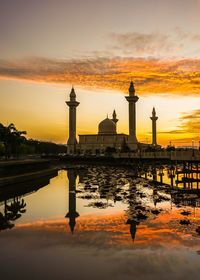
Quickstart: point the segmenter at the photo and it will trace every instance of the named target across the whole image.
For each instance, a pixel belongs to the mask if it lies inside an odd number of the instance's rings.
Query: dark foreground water
[[[79,170],[61,170],[56,177],[52,178],[48,184],[31,193],[19,196],[15,193],[14,197],[10,194],[0,203],[0,279],[121,279],[199,279],[200,271],[200,236],[198,232],[200,224],[200,196],[198,192],[182,192],[165,187],[157,186],[142,178],[134,178],[130,171],[117,168],[98,167]]]

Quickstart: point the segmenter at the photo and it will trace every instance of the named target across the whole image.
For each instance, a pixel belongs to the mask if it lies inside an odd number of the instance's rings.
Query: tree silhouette
[[[27,212],[26,211],[25,206],[26,208],[26,204],[23,199],[20,200],[17,196],[17,198],[13,198],[13,200],[10,205],[8,205],[6,199],[4,202],[4,214],[0,212],[0,230],[10,229],[14,227],[14,223],[13,222],[21,217],[23,213]]]
[[[7,159],[8,159],[12,156],[13,157],[17,157],[21,154],[29,154],[52,155],[65,154],[67,151],[66,145],[56,144],[56,143],[40,141],[31,139],[26,139],[24,135],[26,134],[26,131],[21,131],[17,130],[14,124],[12,123],[7,126],[4,126],[4,125],[0,123],[0,156],[3,155]]]
[[[26,204],[22,198],[21,202],[18,198],[14,198],[12,203],[11,204],[6,206],[7,214],[7,218],[8,216],[9,220],[13,221],[21,217],[22,213],[25,213],[26,211],[25,206],[26,208]]]
[[[5,149],[5,155],[6,159],[10,158],[11,155],[18,156],[18,151],[20,144],[26,140],[26,138],[22,135],[26,134],[26,131],[18,131],[13,123],[12,123],[7,126],[5,126],[2,124],[0,124],[0,140],[3,144]]]

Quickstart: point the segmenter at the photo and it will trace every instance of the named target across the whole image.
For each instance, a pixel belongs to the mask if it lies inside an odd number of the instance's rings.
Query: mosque
[[[68,154],[80,154],[82,155],[87,154],[91,154],[95,155],[100,154],[104,154],[108,148],[112,148],[114,151],[119,152],[123,151],[124,148],[129,151],[145,150],[148,147],[158,147],[156,138],[156,122],[158,118],[156,114],[155,108],[153,108],[152,115],[150,118],[152,121],[152,144],[147,144],[138,142],[136,135],[136,103],[139,98],[135,93],[135,87],[132,81],[129,88],[129,94],[125,97],[129,105],[129,134],[117,133],[117,125],[118,119],[115,110],[114,110],[112,115],[112,119],[108,118],[108,117],[101,121],[98,126],[98,134],[83,134],[79,135],[79,141],[77,141],[76,136],[76,109],[80,103],[76,100],[76,96],[74,88],[72,87],[69,97],[71,99],[65,103],[69,106],[69,138],[67,144]]]

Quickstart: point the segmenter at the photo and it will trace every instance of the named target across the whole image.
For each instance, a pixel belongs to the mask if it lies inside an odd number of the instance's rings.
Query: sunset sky
[[[158,116],[158,144],[167,145],[171,140],[173,145],[191,145],[193,139],[198,147],[200,136],[200,0],[44,0],[0,0],[0,121],[4,124],[14,123],[18,129],[26,130],[29,138],[66,143],[68,135],[68,109],[65,104],[72,85],[76,88],[77,99],[80,103],[77,114],[77,133],[96,133],[99,122],[115,109],[119,118],[118,127],[118,133],[128,133],[128,104],[124,97],[128,89],[130,80],[134,81],[137,94],[139,98],[137,105],[137,135],[139,140],[150,143],[151,139],[151,126],[150,115],[154,105]]]

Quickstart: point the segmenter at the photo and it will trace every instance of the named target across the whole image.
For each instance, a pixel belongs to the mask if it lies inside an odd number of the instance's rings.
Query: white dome
[[[111,119],[107,118],[105,119],[99,123],[99,125],[98,130],[99,128],[98,134],[116,134],[116,125]]]

